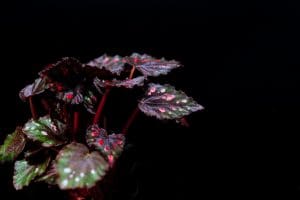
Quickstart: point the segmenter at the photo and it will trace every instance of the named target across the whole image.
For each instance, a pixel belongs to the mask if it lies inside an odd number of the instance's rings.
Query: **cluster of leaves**
[[[181,66],[178,62],[173,60],[157,59],[150,56],[135,53],[126,57],[104,55],[84,64],[73,58],[64,58],[57,62],[46,67],[39,73],[39,77],[32,83],[20,91],[19,96],[24,101],[31,101],[33,97],[43,101],[48,114],[40,117],[35,116],[8,136],[0,147],[0,162],[16,161],[13,182],[17,190],[29,185],[33,181],[38,182],[42,181],[52,185],[58,185],[60,189],[90,188],[103,179],[108,171],[114,166],[115,161],[122,152],[125,141],[125,133],[111,133],[100,126],[96,119],[86,126],[85,132],[77,133],[72,126],[76,126],[71,119],[80,106],[89,113],[98,115],[103,106],[104,92],[115,87],[120,87],[129,89],[140,88],[145,90],[145,94],[138,102],[138,108],[147,115],[162,119],[178,119],[204,108],[181,91],[177,91],[173,86],[166,84],[149,83],[150,78],[166,74],[172,70]],[[76,141],[73,134],[83,134],[86,140],[82,142]],[[99,102],[99,106],[96,113],[96,107]],[[136,70],[138,75],[134,76]]]

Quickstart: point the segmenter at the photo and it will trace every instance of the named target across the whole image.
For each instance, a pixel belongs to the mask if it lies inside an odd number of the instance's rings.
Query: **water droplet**
[[[85,175],[82,171],[80,174],[81,177],[84,177]]]
[[[35,168],[35,172],[36,174],[39,170],[39,168]]]
[[[80,178],[81,177],[76,177],[75,180],[77,182],[79,182]]]
[[[180,101],[183,103],[187,103],[187,99],[184,99]]]
[[[64,168],[63,172],[64,170],[64,173],[70,173],[71,171],[71,169],[69,168]]]
[[[73,178],[74,176],[74,174],[70,174],[69,177],[69,178]]]
[[[176,104],[179,104],[180,102],[181,101],[176,101]]]
[[[96,172],[93,168],[91,171],[92,174],[96,174]]]

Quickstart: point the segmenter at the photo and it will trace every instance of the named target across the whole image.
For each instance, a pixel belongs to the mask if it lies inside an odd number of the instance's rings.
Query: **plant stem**
[[[104,95],[103,95],[101,100],[98,106],[97,111],[93,120],[93,124],[97,124],[99,121],[101,117],[102,112],[107,99],[109,93],[111,89],[110,87],[106,87],[106,89]]]
[[[32,116],[33,119],[36,120],[38,119],[38,117],[35,106],[33,102],[33,97],[31,96],[30,95],[29,100],[30,108]]]
[[[139,107],[138,109],[138,105],[133,111],[127,121],[122,130],[122,134],[126,135],[129,128],[140,112]]]
[[[184,117],[180,119],[180,121],[181,125],[186,127],[190,127],[190,125],[186,119],[186,117],[185,119]]]
[[[73,122],[73,140],[75,140],[76,136],[77,132],[78,134],[79,122],[79,113],[78,111],[74,111]]]
[[[130,72],[129,79],[132,79],[136,68],[135,66],[132,66],[132,68]]]
[[[50,106],[46,99],[43,98],[42,97],[41,102],[45,110],[49,113],[50,113]]]

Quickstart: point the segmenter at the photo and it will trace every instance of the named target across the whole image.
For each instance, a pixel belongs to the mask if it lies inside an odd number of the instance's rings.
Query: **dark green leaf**
[[[42,117],[41,117],[37,120],[32,119],[26,123],[23,129],[23,131],[27,136],[29,138],[35,141],[41,142],[42,146],[47,147],[56,146],[65,143],[65,139],[64,135],[63,135],[66,129],[66,125],[57,120],[53,119],[51,119],[49,115]]]
[[[4,142],[4,144],[0,146],[0,161],[4,162],[7,161],[11,161],[17,158],[18,155],[22,152],[24,148],[26,143],[26,139],[24,133],[23,135],[22,129],[21,127],[17,127],[15,131],[11,134],[7,136]]]
[[[85,145],[78,143],[71,143],[63,148],[59,153],[56,160],[56,166],[55,166],[59,176],[58,180],[58,184],[61,189],[89,188],[95,185],[97,181],[100,181],[104,176],[109,167],[107,162],[99,153],[95,151],[90,153],[88,149]]]
[[[141,111],[143,111],[146,115],[158,117],[156,118],[161,119],[176,119],[188,115],[193,112],[198,111],[204,108],[200,105],[190,97],[187,96],[184,92],[175,90],[174,86],[167,85],[163,85],[155,84],[151,83],[147,92],[146,97],[141,100],[138,105]]]
[[[14,173],[13,180],[14,187],[18,190],[22,189],[24,186],[28,186],[32,180],[33,180],[38,176],[42,175],[45,171],[50,161],[50,158],[47,158],[45,161],[37,165],[31,165],[25,160],[16,161],[15,165],[15,169]]]
[[[45,174],[44,174],[40,177],[35,180],[38,182],[44,182],[50,185],[55,185],[57,181],[58,175],[55,167],[55,163],[53,161],[48,168],[48,169]]]

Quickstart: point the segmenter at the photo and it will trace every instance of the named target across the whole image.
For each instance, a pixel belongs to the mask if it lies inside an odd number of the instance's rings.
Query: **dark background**
[[[12,1],[0,7],[1,35],[0,39],[1,59],[1,124],[0,137],[2,141],[7,133],[29,116],[29,112],[18,98],[18,91],[35,78],[38,71],[44,66],[64,56],[73,56],[85,62],[104,53],[126,55],[136,52],[179,60],[185,65],[184,69],[173,72],[170,76],[170,82],[193,97],[205,107],[205,111],[193,114],[189,117],[191,129],[183,129],[171,123],[162,123],[152,119],[141,118],[132,128],[132,147],[124,157],[124,166],[114,193],[113,199],[211,199],[220,198],[243,199],[248,197],[265,198],[282,196],[289,199],[300,197],[299,130],[299,76],[298,72],[299,60],[299,5],[291,1],[223,1],[219,0],[187,1],[119,1],[115,0],[105,1],[86,0],[81,2],[77,1],[47,1]],[[7,164],[0,167],[0,199],[52,199],[61,194],[42,186],[36,186],[16,193],[11,186],[12,165]],[[135,197],[136,184],[139,189]]]

